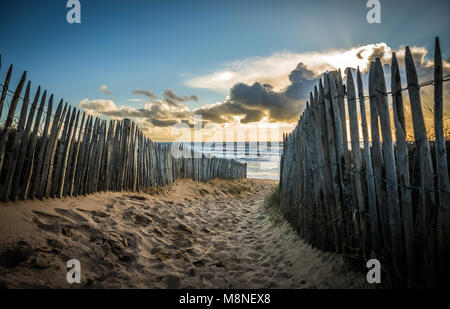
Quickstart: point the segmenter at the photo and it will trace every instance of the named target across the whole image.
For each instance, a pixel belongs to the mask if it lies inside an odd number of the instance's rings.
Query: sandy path
[[[150,194],[109,193],[95,194],[91,196],[58,200],[20,202],[16,204],[0,204],[0,286],[13,288],[34,287],[151,288],[341,288],[364,287],[365,274],[350,272],[338,256],[313,249],[298,238],[286,222],[276,223],[270,219],[263,205],[265,196],[272,191],[277,182],[262,180],[249,179],[240,181],[230,181],[216,180],[207,184],[180,180],[168,190],[160,190]],[[66,281],[66,262],[73,257],[81,261],[82,285],[69,285]]]

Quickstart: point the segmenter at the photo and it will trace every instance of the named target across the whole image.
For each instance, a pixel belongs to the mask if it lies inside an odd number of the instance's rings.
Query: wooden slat
[[[325,238],[327,226],[323,225],[326,221],[325,208],[323,194],[321,194],[323,179],[322,180],[323,175],[321,165],[322,167],[321,155],[318,155],[319,151],[322,155],[322,148],[320,142],[319,128],[316,119],[315,101],[312,92],[310,92],[309,119],[310,124],[311,148],[312,168],[311,172],[313,173],[312,184],[314,192],[315,206],[316,204],[315,230],[319,243],[318,245],[320,249],[325,250],[327,246],[327,239]],[[317,229],[321,227],[323,230],[321,234]]]
[[[444,135],[443,120],[443,78],[442,59],[440,47],[439,38],[436,36],[435,43],[434,72],[435,87],[434,85],[434,123],[436,148],[436,168],[438,176],[438,188],[439,202],[444,219],[444,230],[447,248],[450,248],[450,188],[448,172],[447,153]]]
[[[96,181],[95,177],[99,159],[100,155],[100,146],[102,139],[102,132],[103,120],[98,119],[98,123],[96,129],[93,133],[93,136],[91,149],[90,164],[88,168],[89,185],[88,185],[86,193],[89,194],[94,192],[96,185]]]
[[[406,131],[402,97],[401,90],[402,89],[399,68],[395,52],[392,56],[391,73],[391,79],[392,101],[396,138],[397,162],[399,183],[403,185],[400,188],[401,214],[402,220],[407,263],[407,275],[409,287],[415,287],[414,281],[416,276],[415,251],[414,226],[411,192],[409,188],[410,184],[409,164],[408,155],[408,150],[406,142]]]
[[[27,149],[27,152],[29,155],[25,164],[24,171],[24,181],[23,186],[19,194],[22,199],[24,199],[27,197],[33,198],[35,196],[32,194],[34,181],[37,173],[33,171],[38,169],[34,166],[38,164],[36,153],[37,138],[41,120],[46,100],[46,91],[44,91],[38,111],[38,113],[34,125],[33,132],[30,138],[30,145]],[[42,137],[40,143],[44,142]],[[44,129],[43,136],[46,131]]]
[[[314,168],[314,172],[317,176],[316,181],[314,184],[318,190],[316,199],[318,200],[319,206],[319,220],[318,224],[323,227],[322,233],[318,232],[321,237],[321,249],[325,250],[329,250],[328,242],[329,230],[329,226],[325,225],[328,220],[328,215],[327,202],[325,199],[325,191],[324,170],[323,165],[324,167],[325,162],[323,158],[323,149],[321,137],[320,132],[320,126],[318,120],[318,112],[317,105],[318,99],[317,88],[316,91],[315,96],[310,92],[310,109],[311,121],[314,132],[313,144],[315,142],[315,152],[314,156],[317,156]]]
[[[341,113],[339,105],[339,95],[337,88],[338,72],[335,71],[328,74],[330,96],[331,100],[335,140],[338,168],[342,193],[341,215],[346,228],[345,230],[347,237],[345,245],[345,252],[348,252],[355,247],[353,243],[359,229],[356,221],[351,219],[356,217],[357,208],[353,204],[353,202],[348,179],[346,158],[343,142],[344,139],[342,134],[344,129],[342,123],[345,119],[341,119]]]
[[[335,210],[334,206],[335,202],[334,183],[333,184],[332,172],[330,162],[330,148],[328,142],[328,128],[327,118],[325,112],[325,103],[324,98],[323,89],[319,92],[317,91],[317,87],[315,87],[315,97],[317,97],[318,121],[320,125],[321,144],[323,145],[323,158],[324,162],[321,166],[324,174],[325,184],[325,199],[328,206],[328,219],[331,223],[330,224],[333,231],[333,235],[332,235],[335,253],[340,251],[340,236],[337,225]],[[320,80],[319,87],[322,88]]]
[[[128,151],[129,143],[131,128],[131,123],[129,119],[124,119],[123,127],[122,144],[121,146],[122,150],[121,157],[119,163],[118,163],[121,168],[120,173],[120,181],[119,185],[121,190],[125,189],[126,173],[127,175],[128,167]]]
[[[55,194],[58,198],[63,196],[64,186],[66,178],[66,174],[68,173],[69,169],[68,163],[70,154],[72,147],[73,140],[75,137],[77,125],[79,118],[80,111],[73,108],[72,111],[72,116],[70,120],[69,127],[66,137],[64,145],[64,149],[61,161],[61,168],[60,168],[57,186],[55,188]]]
[[[73,172],[74,168],[74,157],[76,138],[79,120],[80,114],[80,109],[76,113],[75,119],[71,125],[71,133],[69,134],[70,138],[67,143],[67,154],[65,160],[63,172],[60,178],[60,182],[58,185],[57,193],[58,197],[65,196],[67,195],[69,186],[71,187],[72,183],[71,180],[72,180],[71,176]]]
[[[50,123],[52,113],[53,103],[53,93],[50,97],[47,108],[45,123],[43,131],[40,137],[39,148],[39,152],[37,157],[36,157],[34,170],[33,173],[30,185],[30,189],[29,196],[30,198],[34,198],[38,192],[40,184],[40,179],[42,170],[42,166],[44,158],[48,137],[48,131]]]
[[[93,181],[92,177],[93,167],[95,160],[95,149],[98,137],[98,128],[100,124],[100,118],[96,117],[94,122],[93,127],[90,133],[85,155],[83,170],[83,174],[84,180],[81,187],[81,194],[86,195],[88,194]]]
[[[96,192],[98,191],[100,170],[102,169],[102,161],[104,145],[105,140],[106,128],[106,122],[107,121],[103,120],[101,121],[101,125],[99,128],[99,133],[98,142],[97,146],[96,157],[93,174],[93,185],[91,189],[90,193]]]
[[[5,81],[3,85],[2,93],[0,99],[0,118],[1,120],[2,112],[3,108],[5,99],[9,88],[9,84],[12,73],[12,67],[13,69],[12,63],[9,68],[6,76]]]
[[[375,62],[371,62],[369,74],[369,96],[370,118],[370,124],[372,144],[372,159],[373,173],[377,197],[378,209],[384,242],[386,247],[390,249],[390,235],[389,220],[387,208],[388,204],[387,203],[385,182],[383,180],[383,168],[384,164],[383,159],[380,140],[378,118],[378,109],[374,77],[375,73]]]
[[[423,219],[422,224],[422,239],[424,265],[426,284],[429,289],[436,284],[436,267],[435,262],[436,252],[436,235],[437,213],[437,206],[435,201],[434,190],[433,167],[431,159],[430,147],[426,133],[426,129],[423,114],[417,74],[412,56],[409,47],[406,48],[405,62],[409,96],[410,100],[414,132],[415,138],[420,160],[420,165],[421,187],[422,187],[421,196],[420,215]]]
[[[399,273],[398,274],[402,279],[404,276],[404,261],[405,257],[404,246],[404,242],[402,232],[402,224],[398,194],[398,186],[396,168],[396,164],[394,155],[392,135],[386,87],[383,69],[380,59],[376,57],[375,68],[376,72],[375,77],[375,85],[377,93],[377,99],[381,130],[383,140],[382,143],[385,176],[386,180],[387,198],[389,202],[388,212],[390,228],[392,240],[392,249],[394,257],[394,265]]]
[[[365,105],[364,90],[360,71],[358,67],[357,74],[358,95],[360,106],[361,124],[364,143],[363,153],[365,173],[366,176],[368,208],[372,247],[375,257],[379,257],[381,255],[382,241],[382,237],[380,229],[379,215],[378,214],[374,179],[372,175],[373,175],[371,152],[369,141],[368,127],[367,122]]]
[[[13,96],[7,116],[0,138],[0,171],[1,171],[4,163],[6,146],[12,128],[12,124],[16,108],[25,82],[26,76],[26,70],[22,75],[22,76],[17,86]]]
[[[103,123],[101,135],[101,141],[100,148],[101,146],[98,165],[96,172],[96,185],[95,192],[96,192],[104,191],[104,178],[106,170],[106,148],[107,132],[108,134],[107,127],[107,121],[103,119]]]
[[[27,84],[19,118],[19,122],[14,135],[14,139],[12,145],[9,155],[10,161],[9,159],[8,167],[6,171],[5,182],[2,192],[2,200],[6,201],[10,197],[11,187],[16,166],[18,160],[20,156],[19,149],[24,132],[24,127],[29,103],[30,89],[30,81]]]
[[[64,187],[65,195],[71,196],[73,194],[75,185],[75,178],[80,152],[81,145],[82,141],[83,132],[87,125],[87,120],[85,126],[85,119],[86,113],[83,113],[78,133],[78,137],[75,141],[73,138],[69,156],[71,163],[69,164],[70,170],[69,176],[67,174],[67,179]],[[74,128],[74,137],[76,132],[76,128]],[[76,125],[78,122],[76,120]]]
[[[23,135],[19,151],[20,155],[16,166],[14,175],[14,179],[11,185],[11,192],[10,197],[14,201],[19,193],[20,186],[24,186],[23,185],[22,179],[28,177],[28,173],[24,175],[26,164],[27,163],[26,158],[31,161],[30,157],[34,156],[34,147],[27,152],[27,147],[31,138],[31,130],[36,109],[38,101],[40,97],[40,86],[39,86],[34,97],[33,102],[31,106],[25,129]]]
[[[108,130],[108,136],[106,140],[105,159],[105,181],[103,189],[105,191],[109,190],[111,181],[109,180],[112,176],[112,171],[111,167],[112,157],[111,159],[112,153],[112,148],[114,144],[115,136],[114,137],[115,131],[115,127],[116,121],[110,121],[109,127]]]
[[[359,224],[359,218],[356,214],[359,212],[357,195],[351,193],[355,191],[355,186],[354,173],[352,173],[352,168],[351,153],[348,148],[349,148],[348,133],[349,129],[347,129],[347,117],[345,105],[345,98],[346,92],[343,83],[340,68],[337,72],[333,72],[335,79],[337,94],[337,101],[339,105],[339,111],[341,122],[342,131],[343,151],[345,164],[342,168],[342,176],[344,185],[344,192],[347,192],[348,207],[347,211],[349,212],[348,220],[353,223],[353,232],[354,242],[359,236],[360,231]]]
[[[58,107],[56,111],[55,116],[52,123],[52,126],[48,140],[43,161],[42,170],[42,174],[40,180],[40,187],[38,187],[38,191],[37,198],[41,199],[47,196],[50,186],[49,176],[52,177],[52,172],[53,166],[52,164],[54,160],[55,152],[56,139],[59,134],[60,126],[60,122],[64,119],[67,107],[67,103],[66,103],[62,112],[61,111],[63,104],[63,99],[61,99]]]
[[[87,119],[83,134],[83,140],[81,141],[81,145],[79,151],[75,174],[75,179],[73,189],[73,196],[77,196],[82,193],[81,185],[84,180],[84,172],[85,160],[87,149],[88,144],[90,141],[90,136],[92,128],[93,117],[89,115]]]
[[[66,115],[63,127],[63,131],[61,136],[56,142],[56,149],[54,165],[55,165],[53,175],[49,173],[49,177],[51,177],[51,182],[49,179],[47,182],[50,189],[49,196],[53,198],[57,193],[58,187],[61,183],[62,179],[61,178],[62,169],[66,169],[65,168],[64,158],[67,152],[66,148],[68,145],[70,134],[69,129],[70,131],[74,120],[75,112],[71,113],[71,106]]]
[[[347,102],[349,114],[349,119],[351,139],[351,148],[354,168],[357,171],[362,170],[359,133],[357,113],[356,102],[356,95],[352,73],[350,69],[347,69],[346,76],[347,74],[347,96],[348,94]],[[361,234],[361,244],[363,257],[366,257],[366,250],[369,241],[368,232],[366,221],[367,216],[365,208],[365,198],[363,194],[363,188],[361,176],[359,172],[354,173],[355,186],[357,201]]]
[[[329,85],[328,76],[324,74],[324,83],[325,87],[322,86],[321,82],[319,82],[319,92],[324,99],[325,105],[325,115],[327,127],[327,131],[329,155],[329,163],[331,171],[335,201],[335,207],[334,216],[333,220],[337,221],[337,228],[339,236],[340,242],[340,247],[338,252],[343,252],[344,246],[344,241],[346,238],[342,229],[343,225],[342,209],[341,204],[342,206],[341,186],[338,165],[339,161],[336,153],[335,132],[334,126],[332,124],[334,120],[332,116],[333,112],[333,109],[331,105],[330,94],[330,89]]]

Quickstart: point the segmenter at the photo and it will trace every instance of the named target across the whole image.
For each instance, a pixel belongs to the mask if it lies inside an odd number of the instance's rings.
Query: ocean
[[[230,142],[224,143],[220,142],[212,143],[205,143],[197,142],[195,143],[184,143],[184,147],[189,147],[193,144],[194,151],[201,152],[203,147],[203,153],[211,155],[220,158],[227,158],[234,159],[240,162],[247,163],[247,178],[254,178],[279,180],[280,159],[282,148],[282,142],[249,142],[247,148],[245,142]]]

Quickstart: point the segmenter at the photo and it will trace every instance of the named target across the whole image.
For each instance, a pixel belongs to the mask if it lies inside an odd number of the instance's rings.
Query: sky
[[[172,126],[179,123],[192,126],[194,115],[201,115],[204,121],[235,129],[244,126],[282,126],[286,131],[293,128],[304,105],[305,98],[323,71],[359,65],[363,68],[374,55],[381,55],[387,64],[393,51],[400,51],[406,45],[413,46],[418,60],[426,66],[433,53],[435,36],[440,36],[442,53],[446,60],[450,49],[450,1],[381,1],[381,24],[368,24],[366,17],[368,10],[365,0],[321,1],[216,0],[212,1],[81,0],[81,24],[69,24],[66,20],[66,0],[0,0],[0,29],[2,64],[0,79],[4,79],[7,64],[13,63],[15,72],[13,82],[17,82],[21,71],[26,70],[34,86],[40,85],[59,98],[63,98],[72,105],[99,116],[117,119],[125,117],[133,118],[154,140],[173,140]]]

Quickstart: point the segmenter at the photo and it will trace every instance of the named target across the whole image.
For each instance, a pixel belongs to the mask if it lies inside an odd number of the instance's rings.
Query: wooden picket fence
[[[8,200],[74,196],[103,191],[143,191],[148,188],[171,184],[178,178],[186,177],[198,181],[206,181],[213,178],[238,179],[246,177],[247,165],[233,160],[218,158],[196,153],[181,146],[165,145],[152,142],[135,123],[128,119],[108,121],[88,115],[60,100],[53,115],[54,98],[38,87],[31,102],[31,82],[27,83],[25,88],[26,72],[24,72],[14,92],[8,89],[12,73],[12,64],[7,73],[0,99],[0,120],[7,96],[12,96],[4,125],[0,129],[0,200]],[[20,113],[16,114],[16,107],[22,103]],[[183,155],[173,156],[174,151]],[[24,97],[20,96],[25,87]]]
[[[383,69],[380,58],[371,63],[368,83],[369,97],[365,96],[360,72],[358,67],[356,79],[357,95],[351,69],[346,70],[346,87],[339,72],[329,72],[324,74],[310,96],[310,100],[295,129],[291,134],[285,135],[280,172],[281,209],[286,218],[295,226],[301,236],[314,247],[342,254],[345,259],[367,270],[365,262],[373,258],[378,259],[384,272],[383,281],[391,286],[406,286],[420,288],[430,288],[450,283],[449,265],[450,233],[450,197],[449,174],[443,124],[443,84],[448,78],[443,79],[442,64],[439,41],[436,37],[434,68],[434,81],[425,85],[434,84],[434,118],[435,140],[431,147],[427,136],[421,102],[419,82],[410,50],[407,46],[405,60],[407,88],[401,86],[399,67],[395,54],[393,54],[391,68],[391,92],[387,92]],[[402,93],[408,89],[415,140],[409,143],[406,138]],[[390,112],[394,113],[395,143],[391,128]],[[369,103],[370,120],[366,119],[366,101],[368,97]],[[392,111],[389,107],[388,96],[392,96]],[[360,116],[356,109],[359,100]],[[347,131],[352,140],[347,141]],[[363,138],[363,146],[360,141],[360,133]],[[348,116],[349,127],[345,124]],[[372,136],[369,141],[369,128]]]

